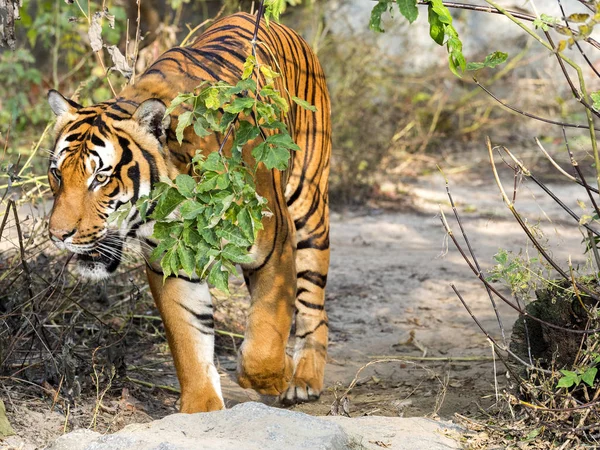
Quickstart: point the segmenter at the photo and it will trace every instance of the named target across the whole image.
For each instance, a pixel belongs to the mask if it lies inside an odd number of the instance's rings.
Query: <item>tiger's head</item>
[[[128,202],[134,204],[140,196],[149,194],[152,186],[160,177],[169,175],[169,164],[164,155],[167,150],[165,134],[170,121],[165,115],[166,106],[159,99],[150,99],[139,104],[128,101],[121,103],[113,101],[84,108],[52,89],[48,95],[49,105],[57,117],[55,129],[56,139],[49,163],[48,178],[55,198],[49,222],[50,239],[60,248],[69,250],[77,255],[78,270],[82,276],[98,280],[105,278],[115,271],[121,261],[125,238],[135,235],[142,222],[135,207],[120,226],[107,221],[110,214]]]

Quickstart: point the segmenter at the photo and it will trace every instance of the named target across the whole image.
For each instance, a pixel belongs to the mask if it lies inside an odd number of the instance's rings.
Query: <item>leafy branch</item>
[[[177,109],[184,110],[179,116],[176,131],[177,140],[182,143],[185,130],[191,127],[196,136],[203,139],[216,132],[224,136],[219,150],[207,153],[201,149],[193,156],[191,174],[179,174],[174,181],[162,180],[154,186],[150,195],[140,198],[136,204],[142,218],[154,220],[153,238],[160,242],[150,256],[150,260],[159,261],[165,278],[183,272],[191,277],[205,279],[221,291],[228,292],[228,276],[236,273],[235,264],[247,264],[253,262],[248,250],[254,245],[264,217],[271,215],[265,198],[258,194],[255,181],[258,168],[262,165],[268,170],[284,170],[288,168],[290,152],[300,150],[290,135],[284,120],[290,106],[273,81],[281,75],[268,65],[259,63],[254,51],[246,59],[240,80],[234,85],[221,81],[201,83],[194,93],[180,93],[171,103],[165,114],[170,114]],[[277,0],[266,4],[265,15],[277,20],[283,3]],[[290,97],[299,106],[315,111],[315,107],[300,98]],[[122,208],[112,216],[118,220],[128,214],[130,206]],[[261,4],[257,18],[257,28],[263,8]],[[243,149],[252,146],[251,156]]]

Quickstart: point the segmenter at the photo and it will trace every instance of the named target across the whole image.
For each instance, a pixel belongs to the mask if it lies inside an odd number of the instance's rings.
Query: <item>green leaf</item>
[[[131,202],[127,202],[119,207],[119,208],[111,213],[108,218],[106,222],[111,223],[116,222],[117,227],[121,227],[122,223],[126,220],[130,213],[132,208]]]
[[[163,219],[176,209],[185,199],[185,197],[179,193],[177,189],[173,188],[170,188],[158,200],[157,205],[152,214],[152,218],[159,220]]]
[[[241,75],[242,80],[245,80],[251,76],[254,70],[254,68],[256,64],[256,59],[253,55],[249,55],[244,63],[242,77]]]
[[[590,94],[591,98],[593,102],[593,107],[596,111],[600,111],[600,91],[598,91]]]
[[[253,107],[255,103],[255,99],[247,97],[241,97],[235,99],[232,103],[224,107],[224,111],[235,114],[239,113],[245,110]]]
[[[201,120],[201,118],[199,118],[194,122],[193,126],[195,134],[200,137],[205,137],[211,134],[211,133],[206,127],[205,120]]]
[[[209,154],[205,161],[202,165],[202,169],[207,171],[216,172],[221,172],[225,171],[225,166],[223,162],[222,157],[218,152],[214,152]]]
[[[559,23],[560,19],[545,14],[541,14],[539,18],[535,19],[532,24],[537,28],[541,28],[544,31],[548,31],[550,30],[550,26],[553,26]]]
[[[201,193],[210,191],[216,188],[218,180],[218,174],[211,172],[207,172],[204,176],[200,182],[197,187],[197,192]]]
[[[218,289],[225,293],[229,294],[228,282],[229,274],[226,270],[222,270],[222,265],[220,261],[216,261],[211,268],[209,274],[208,278],[208,282]]]
[[[206,243],[213,247],[217,247],[220,245],[220,241],[215,233],[214,229],[208,228],[208,224],[204,224],[198,227],[198,231]],[[200,223],[200,219],[198,222]]]
[[[172,248],[177,242],[177,240],[171,237],[161,239],[158,246],[151,252],[150,257],[150,261],[157,261],[162,257],[163,253]],[[157,237],[154,234],[153,237]]]
[[[238,228],[233,226],[226,227],[216,230],[216,235],[221,238],[239,247],[247,248],[251,246],[253,239],[247,238],[243,235],[246,234]]]
[[[177,247],[177,252],[179,261],[183,270],[191,277],[195,274],[195,254],[193,250],[180,241]]]
[[[171,222],[167,222],[155,221],[153,228],[153,237],[160,240],[165,239],[171,236],[170,232],[172,224]]]
[[[179,211],[183,219],[188,220],[194,219],[198,216],[202,214],[206,206],[192,199],[189,199],[182,203],[179,209]]]
[[[381,25],[381,18],[383,14],[388,10],[388,0],[380,0],[374,7],[371,12],[369,27],[372,30],[376,32],[382,33],[385,31]]]
[[[136,206],[139,212],[140,216],[140,217],[144,222],[146,219],[147,210],[152,202],[149,197],[148,195],[142,195],[136,202]]]
[[[289,134],[285,134],[281,133],[281,134],[272,135],[267,138],[266,142],[270,144],[285,148],[291,150],[299,151],[300,147],[294,142]]]
[[[309,110],[313,112],[314,112],[318,111],[316,107],[305,100],[303,100],[295,96],[292,96],[292,100],[297,104],[303,108]]]
[[[289,151],[285,148],[277,146],[276,147],[272,147],[264,141],[252,150],[252,155],[258,163],[261,162],[270,170],[274,168],[281,170],[287,169],[289,162],[290,155]]]
[[[444,44],[444,28],[439,16],[432,6],[431,2],[428,6],[428,20],[430,27],[430,37],[440,46]]]
[[[221,103],[219,99],[219,90],[215,88],[209,88],[206,92],[205,104],[207,108],[215,110],[219,108],[221,105]]]
[[[191,99],[194,96],[191,94],[180,94],[172,100],[169,106],[166,110],[165,112],[165,116],[166,116],[172,113],[176,107],[185,102]]]
[[[265,20],[268,26],[271,17],[277,22],[279,22],[280,14],[285,11],[286,7],[286,0],[265,0]]]
[[[221,253],[223,257],[234,263],[241,264],[248,264],[253,262],[253,258],[249,255],[247,250],[234,245],[235,244],[230,243],[225,246]]]
[[[581,379],[586,384],[591,387],[594,387],[594,383],[598,370],[596,367],[590,367],[582,374]]]
[[[532,430],[528,433],[525,439],[527,440],[531,440],[537,437],[541,432],[542,431],[542,427],[540,427]]]
[[[230,95],[235,95],[241,93],[245,91],[249,91],[255,93],[257,88],[256,82],[251,78],[247,78],[249,79],[244,79],[240,81],[233,87],[227,90],[227,95],[232,96]]]
[[[173,258],[176,258],[176,247],[172,247],[166,251],[160,262],[161,267],[163,272],[163,281],[174,272],[171,270]]]
[[[496,51],[496,52],[490,54],[486,56],[485,60],[482,62],[471,62],[466,65],[466,70],[470,71],[477,70],[487,67],[489,68],[493,68],[500,64],[504,63],[508,59],[508,54],[503,52]]]
[[[249,211],[245,207],[238,212],[237,217],[238,226],[242,231],[249,242],[253,242],[256,236],[256,234]]]
[[[203,241],[200,235],[196,230],[192,228],[186,227],[183,231],[181,237],[184,243],[191,247],[196,247],[200,245]]]
[[[269,123],[277,119],[277,115],[274,108],[271,104],[259,102],[256,106],[256,110],[258,114],[258,116],[266,122]]]
[[[269,65],[264,64],[260,64],[260,71],[263,75],[269,82],[266,84],[270,84],[272,79],[276,78],[280,76],[280,74],[272,69]]]
[[[269,88],[271,87],[267,87],[262,89],[260,93],[261,97],[267,98],[276,110],[278,110],[278,113],[282,113],[286,114],[289,110],[289,106],[287,102],[281,95],[279,91]]]
[[[220,126],[220,129],[224,130],[236,119],[237,115],[229,112],[226,112],[222,114],[219,126]]]
[[[193,196],[195,187],[197,182],[190,176],[186,174],[180,174],[176,177],[175,182],[181,194],[188,198]]]
[[[176,138],[181,145],[184,137],[184,130],[192,123],[193,117],[193,111],[187,111],[179,115],[176,130]]]
[[[240,121],[239,126],[236,131],[235,139],[234,143],[234,147],[242,147],[248,142],[257,138],[260,133],[259,127],[255,126],[247,121]]]
[[[418,9],[416,5],[416,0],[396,0],[398,6],[401,14],[410,22],[408,23],[413,23],[417,19],[418,15]]]
[[[579,385],[580,379],[578,375],[574,372],[566,370],[559,370],[563,375],[557,384],[557,388],[566,387],[564,388],[569,388],[575,385]]]

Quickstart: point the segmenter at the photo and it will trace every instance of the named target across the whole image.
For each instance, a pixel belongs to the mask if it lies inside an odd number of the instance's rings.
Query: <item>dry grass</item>
[[[21,205],[19,225],[23,234],[20,239],[14,215],[9,214],[3,231],[0,255],[0,382],[10,415],[17,418],[16,428],[28,426],[19,418],[26,411],[37,411],[42,415],[54,411],[62,416],[64,432],[76,428],[90,428],[104,431],[117,429],[132,421],[145,421],[177,411],[178,386],[162,323],[150,295],[144,273],[144,263],[129,254],[115,277],[101,284],[90,284],[72,272],[71,256],[56,250],[47,237],[45,217],[24,216],[25,207]],[[228,299],[215,292],[215,315],[217,332],[216,351],[218,355],[234,355],[241,341],[247,298],[245,286],[239,281],[232,288],[233,295]]]

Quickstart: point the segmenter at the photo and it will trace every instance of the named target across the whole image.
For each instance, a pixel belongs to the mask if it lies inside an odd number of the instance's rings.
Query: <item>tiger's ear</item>
[[[136,120],[141,126],[158,138],[164,135],[166,130],[170,125],[170,115],[165,116],[166,106],[161,100],[152,98],[142,102],[133,115],[132,119]]]
[[[83,107],[75,102],[71,100],[66,98],[61,94],[57,91],[52,89],[48,93],[48,101],[50,106],[52,110],[56,116],[61,116],[66,113],[75,113],[79,109]]]

